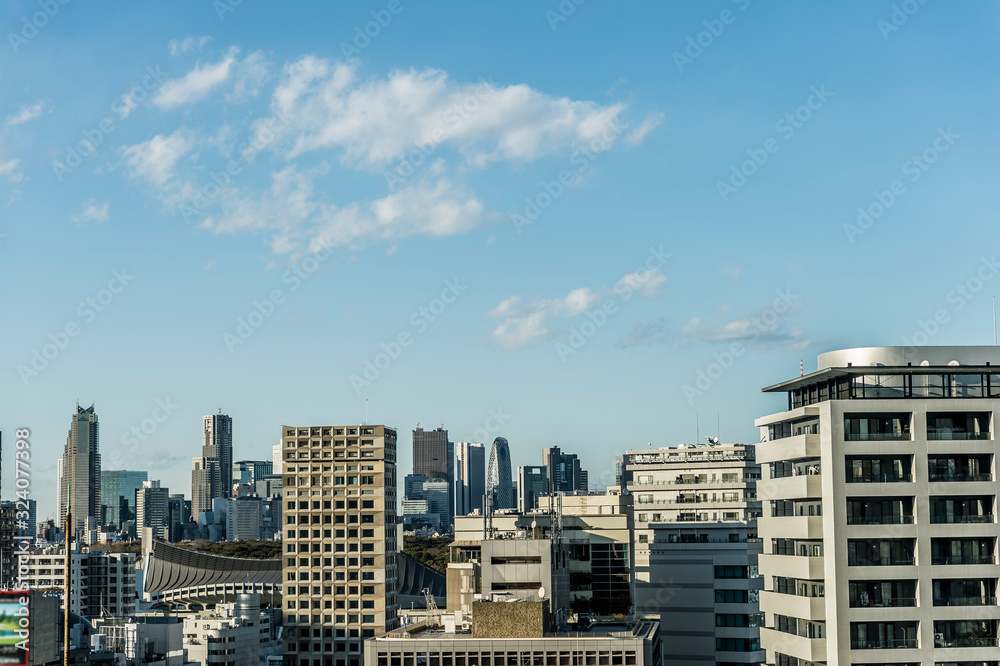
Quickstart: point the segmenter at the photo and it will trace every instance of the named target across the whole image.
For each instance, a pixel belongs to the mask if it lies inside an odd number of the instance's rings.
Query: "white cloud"
[[[546,312],[540,311],[521,317],[507,319],[495,328],[491,337],[493,344],[503,349],[511,350],[524,348],[538,340],[548,337],[550,333],[544,322]]]
[[[194,147],[194,141],[183,128],[168,136],[158,135],[147,141],[122,148],[131,176],[143,178],[155,185],[163,186],[173,177],[178,161]]]
[[[24,124],[40,116],[49,110],[45,101],[39,100],[32,104],[23,106],[17,113],[7,117],[4,123],[7,126],[14,126]]]
[[[180,79],[173,80],[166,82],[152,99],[153,104],[165,109],[169,109],[197,101],[208,95],[211,91],[226,82],[229,78],[237,59],[238,50],[233,48],[217,63],[206,65],[197,64],[194,69]]]
[[[661,290],[662,286],[666,284],[668,279],[659,269],[652,269],[644,271],[630,273],[623,277],[617,284],[615,288],[617,293],[626,292],[637,292],[647,297],[653,297],[658,296]]]
[[[651,131],[661,124],[665,115],[661,112],[650,112],[644,119],[640,125],[626,136],[626,141],[629,145],[634,146],[640,145]]]
[[[648,297],[656,296],[658,289],[649,289],[649,284],[655,282],[661,285],[666,282],[666,277],[655,270],[645,271],[650,275],[637,283],[634,278],[640,274],[634,273],[621,278],[613,289],[596,292],[587,287],[576,288],[568,292],[565,297],[550,299],[536,299],[524,305],[518,295],[509,297],[487,313],[487,317],[505,320],[492,331],[490,341],[496,346],[503,349],[520,349],[554,334],[549,325],[555,319],[569,319],[583,314],[596,305],[604,298],[608,298],[625,293],[618,286],[624,284],[629,285],[630,291]]]
[[[256,51],[247,55],[247,57],[237,63],[232,91],[227,96],[227,101],[239,103],[255,97],[259,94],[261,85],[271,77],[271,69],[262,51]]]
[[[173,56],[180,54],[184,54],[201,50],[205,45],[214,40],[209,36],[190,36],[181,40],[171,39],[168,44],[169,54]]]
[[[20,159],[16,158],[5,161],[0,156],[0,177],[5,177],[12,182],[19,182],[23,179],[23,174],[19,168],[20,163]]]
[[[472,194],[444,179],[432,183],[421,181],[382,198],[366,202],[352,202],[339,206],[321,200],[315,193],[314,179],[326,172],[324,168],[303,174],[293,165],[272,174],[272,183],[262,195],[255,196],[233,190],[224,191],[222,198],[223,215],[205,221],[216,233],[234,233],[242,231],[271,232],[271,248],[277,253],[290,252],[305,246],[311,251],[330,246],[345,246],[377,240],[391,241],[414,235],[447,236],[462,234],[474,228],[483,216],[483,206]]]
[[[470,163],[482,165],[500,159],[521,163],[584,144],[603,135],[620,120],[623,104],[606,105],[551,96],[523,84],[500,86],[487,81],[460,83],[449,78],[446,72],[434,69],[396,70],[387,76],[360,80],[357,62],[334,63],[310,55],[286,66],[272,100],[272,109],[292,118],[291,132],[296,136],[290,150],[291,157],[319,149],[339,149],[347,163],[371,167],[387,165],[413,151],[419,145],[449,145],[462,151]]]
[[[99,205],[92,198],[84,203],[83,208],[81,212],[73,215],[71,219],[77,224],[82,226],[89,222],[103,223],[109,219],[109,201]]]

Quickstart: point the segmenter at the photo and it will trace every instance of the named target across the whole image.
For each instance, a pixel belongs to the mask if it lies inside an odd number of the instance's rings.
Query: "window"
[[[715,566],[715,578],[748,578],[748,567],[742,566]]]

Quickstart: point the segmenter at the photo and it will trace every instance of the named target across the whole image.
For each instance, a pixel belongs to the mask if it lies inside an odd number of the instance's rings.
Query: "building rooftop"
[[[658,619],[641,620],[630,626],[625,623],[596,623],[587,631],[545,631],[542,638],[547,639],[564,639],[577,641],[583,639],[605,639],[652,638],[658,629]],[[374,638],[378,641],[449,640],[528,640],[532,637],[491,638],[475,637],[471,630],[458,630],[448,633],[442,626],[430,627],[423,621]],[[519,603],[513,601],[496,603]]]

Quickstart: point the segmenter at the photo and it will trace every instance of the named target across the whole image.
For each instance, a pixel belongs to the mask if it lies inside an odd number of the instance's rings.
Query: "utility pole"
[[[64,666],[69,666],[70,632],[70,605],[71,583],[71,553],[70,549],[71,541],[71,536],[72,514],[68,512],[65,519],[65,569],[64,592],[64,655],[63,662]]]

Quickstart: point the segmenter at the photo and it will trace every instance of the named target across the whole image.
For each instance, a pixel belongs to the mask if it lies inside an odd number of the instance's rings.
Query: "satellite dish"
[[[538,593],[539,599],[543,599],[545,594],[545,588],[541,586],[538,590]]]

